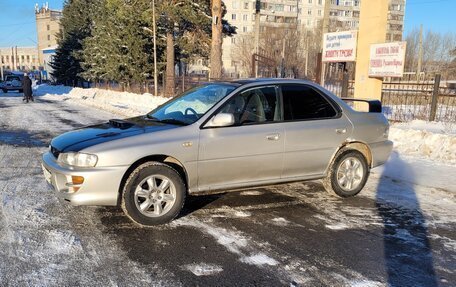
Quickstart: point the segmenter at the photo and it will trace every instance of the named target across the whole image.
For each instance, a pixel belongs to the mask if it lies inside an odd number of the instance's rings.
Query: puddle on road
[[[24,131],[0,131],[0,144],[12,145],[17,146],[28,146],[43,147],[47,146],[47,144],[41,140],[34,138],[33,137],[33,136],[28,133]]]

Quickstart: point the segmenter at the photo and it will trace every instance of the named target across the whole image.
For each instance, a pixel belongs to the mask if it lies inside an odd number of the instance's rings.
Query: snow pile
[[[427,122],[418,120],[411,121],[413,122],[395,124],[391,126],[389,137],[394,143],[394,147],[400,154],[405,155],[429,159],[448,164],[456,164],[456,123]]]
[[[144,114],[149,112],[170,99],[159,96],[154,96],[148,93],[143,94],[139,94],[124,92],[119,92],[93,88],[86,89],[61,86],[38,85],[35,89],[34,94],[37,96],[42,96],[46,99],[57,100],[63,100],[79,104],[90,106],[114,113],[129,117]]]

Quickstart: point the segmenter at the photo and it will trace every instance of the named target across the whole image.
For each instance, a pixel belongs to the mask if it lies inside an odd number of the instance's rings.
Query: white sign
[[[393,43],[372,44],[370,47],[370,56],[368,76],[372,77],[402,77],[404,68],[406,46],[406,42],[391,42]]]
[[[345,32],[326,33],[324,34],[323,45],[323,49],[322,62],[351,62],[356,60],[357,33],[357,31],[343,31]]]

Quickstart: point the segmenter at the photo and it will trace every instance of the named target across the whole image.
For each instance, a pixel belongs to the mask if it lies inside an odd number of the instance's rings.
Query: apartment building
[[[329,24],[330,31],[356,30],[359,26],[360,8],[360,0],[259,0],[260,16],[260,35],[268,27],[284,28],[289,29],[316,29],[321,27],[324,15],[325,5],[325,1],[329,1]],[[237,60],[236,53],[236,46],[238,46],[240,41],[245,41],[246,37],[250,41],[254,41],[255,22],[256,0],[234,0],[230,1],[225,1],[227,12],[225,18],[233,25],[237,27],[237,34],[233,37],[226,37],[223,41],[223,54],[222,58],[224,71],[225,75],[233,77],[244,77],[249,75],[241,69],[242,64]],[[390,0],[390,7],[388,17],[388,23],[386,41],[401,41],[402,39],[405,6],[406,0]]]
[[[60,24],[60,20],[62,16],[62,11],[49,9],[48,3],[39,8],[37,4],[35,7],[35,13],[37,32],[38,40],[39,62],[42,67],[44,64],[44,56],[43,52],[49,48],[57,46],[57,38],[61,28]]]
[[[36,47],[8,47],[6,48],[0,48],[0,55],[1,63],[4,69],[14,71],[22,70],[20,71],[32,71],[37,69],[39,65],[38,55],[38,51]]]

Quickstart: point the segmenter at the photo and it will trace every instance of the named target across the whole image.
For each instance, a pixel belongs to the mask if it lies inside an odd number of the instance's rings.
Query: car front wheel
[[[181,210],[185,201],[186,189],[184,182],[178,172],[170,166],[157,162],[149,162],[139,166],[131,173],[124,186],[122,200],[122,208],[128,217],[138,224],[147,226],[163,224],[169,222],[177,216]]]
[[[327,177],[323,181],[323,185],[327,191],[332,192],[342,197],[349,197],[358,194],[363,188],[368,178],[370,170],[367,162],[363,154],[355,150],[346,150],[339,153],[331,165]]]

